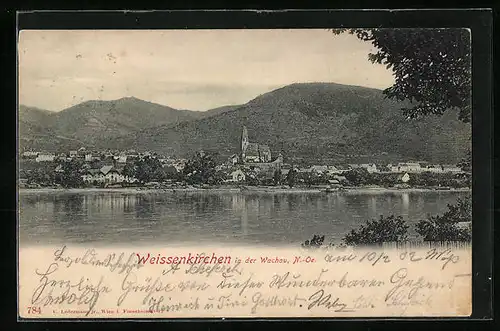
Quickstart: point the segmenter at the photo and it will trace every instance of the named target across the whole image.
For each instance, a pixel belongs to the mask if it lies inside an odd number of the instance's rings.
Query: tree
[[[458,166],[463,170],[461,171],[470,172],[472,169],[472,153],[470,149],[468,149],[465,157],[459,162],[457,166]]]
[[[274,172],[273,181],[274,181],[274,185],[280,185],[281,181],[281,171],[278,169],[277,168]]]
[[[261,184],[261,174],[254,169],[246,169],[245,171],[245,175],[246,179],[245,180],[246,184],[253,186],[257,186],[257,185]]]
[[[428,171],[424,171],[426,172],[412,174],[411,178],[410,176],[409,184],[413,186],[423,186],[427,187],[432,186],[437,186],[444,183],[443,176],[444,178],[443,174],[433,173]]]
[[[134,165],[127,168],[126,170],[124,169],[129,176],[135,169],[135,176],[133,176],[143,183],[155,181],[159,181],[160,182],[164,179],[164,175],[161,162],[156,158],[151,157],[147,156],[147,157],[136,161]]]
[[[382,186],[387,187],[391,187],[398,183],[398,174],[394,173],[371,173],[370,176],[370,182],[373,184]],[[410,181],[414,178],[412,177],[411,176]]]
[[[346,178],[352,185],[356,186],[369,184],[371,180],[371,176],[367,169],[363,168],[356,168],[344,173]]]
[[[214,154],[210,153],[202,152],[204,153],[197,152],[192,158],[188,160],[183,170],[183,175],[186,181],[191,184],[217,184],[222,181],[222,177],[216,169],[216,163]]]
[[[89,164],[91,168],[100,168],[101,161],[96,159],[93,159]]]
[[[466,29],[452,28],[445,29],[333,29],[334,35],[346,32],[354,35],[361,40],[370,42],[377,48],[377,52],[369,54],[369,60],[373,63],[383,64],[394,72],[395,80],[394,85],[384,90],[384,94],[391,99],[402,100],[409,100],[413,106],[404,110],[410,118],[415,118],[425,115],[433,114],[440,115],[449,109],[458,109],[459,119],[465,122],[470,122],[471,114],[471,41],[470,31]]]
[[[291,188],[295,185],[296,179],[296,170],[292,167],[287,174],[287,175],[286,179],[289,186]]]
[[[324,175],[314,171],[309,171],[300,174],[300,177],[307,186],[310,187],[313,185],[325,184],[327,183],[327,179]]]
[[[41,168],[36,168],[29,171],[28,170],[26,177],[27,177],[27,181],[30,185],[35,183],[44,186],[53,184],[54,180],[54,174],[53,169]]]
[[[163,168],[165,179],[179,180],[180,178],[179,173],[175,167],[171,165],[167,166],[166,166]]]
[[[303,183],[309,187],[311,187],[313,184],[314,180],[313,176],[315,175],[311,172],[301,172],[299,178],[300,176],[301,181],[303,181]]]
[[[65,187],[79,187],[83,186],[83,182],[82,173],[83,162],[79,160],[70,160],[72,161],[63,162],[62,165],[61,184]]]
[[[154,167],[153,171],[151,175],[151,181],[160,182],[161,182],[165,181],[166,177],[165,173],[161,164],[158,166]]]
[[[369,220],[365,225],[361,225],[359,229],[350,231],[343,239],[343,243],[349,246],[364,245],[381,244],[387,242],[402,242],[407,240],[407,234],[408,226],[401,216],[396,217],[393,215],[386,217],[380,216],[380,220]]]
[[[135,178],[136,176],[138,162],[133,162],[135,163],[126,163],[126,164],[123,169],[123,175],[131,178]]]
[[[416,232],[423,237],[424,241],[437,241],[441,242],[448,241],[464,241],[466,242],[471,240],[471,234],[470,229],[461,227],[459,225],[460,223],[467,224],[472,221],[472,206],[470,198],[458,199],[455,205],[448,204],[448,211],[441,215],[435,216],[431,216],[426,220],[419,221],[416,226]]]

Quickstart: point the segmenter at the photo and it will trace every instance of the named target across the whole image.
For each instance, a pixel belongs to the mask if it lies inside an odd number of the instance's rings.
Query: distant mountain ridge
[[[80,142],[75,146],[87,144],[95,145],[96,141],[106,140],[111,138],[154,126],[175,124],[185,121],[203,117],[203,113],[186,110],[180,110],[131,97],[128,97],[110,101],[94,100],[86,101],[58,112],[51,112],[21,105],[19,111],[19,120],[20,124],[19,131],[21,142],[25,141],[24,148],[36,148],[41,145],[45,149],[52,149],[62,142],[56,136],[75,142]],[[33,137],[34,133],[37,138]]]
[[[203,112],[204,116],[202,117],[207,117],[221,114],[226,112],[235,110],[236,109],[241,107],[243,105],[226,105],[228,106],[223,106],[207,110],[208,111]]]
[[[88,101],[69,108],[57,113],[55,125],[60,133],[73,136],[86,141],[90,140],[95,141],[100,139],[104,139],[129,133],[146,128],[161,125],[168,125],[196,118],[199,116],[196,112],[184,110],[178,110],[165,106],[145,101],[132,97],[128,97],[112,101]]]
[[[432,116],[417,120],[408,120],[400,109],[406,104],[386,99],[381,90],[330,83],[305,83],[289,85],[262,95],[235,109],[212,116],[185,122],[170,126],[160,126],[146,129],[108,141],[105,145],[120,148],[131,145],[138,149],[145,148],[163,153],[185,157],[197,150],[202,149],[228,155],[238,152],[241,129],[243,125],[247,126],[251,141],[268,144],[274,155],[281,151],[289,162],[321,162],[365,160],[382,160],[391,161],[409,159],[421,159],[438,162],[455,163],[463,157],[469,145],[470,126],[458,121],[455,113],[451,111],[440,117]]]
[[[225,106],[202,112],[178,110],[133,98],[126,98],[113,101],[91,101],[80,104],[55,114],[50,114],[45,127],[45,117],[35,111],[19,117],[28,133],[21,136],[28,139],[34,130],[30,125],[47,134],[47,138],[34,140],[34,145],[48,145],[57,141],[60,148],[80,142],[84,145],[100,148],[150,150],[173,156],[186,157],[200,149],[217,152],[224,157],[238,152],[242,125],[247,126],[251,141],[269,145],[275,157],[281,150],[287,162],[345,162],[359,160],[381,160],[390,161],[413,159],[449,163],[454,163],[461,159],[470,145],[471,126],[458,121],[455,113],[451,111],[440,117],[431,116],[416,120],[407,120],[400,109],[406,104],[386,99],[381,90],[370,88],[329,83],[296,83],[261,95],[243,105]],[[44,139],[49,141],[43,144]]]
[[[19,105],[18,120],[19,144],[20,150],[28,149],[49,150],[53,149],[56,146],[65,146],[74,147],[81,146],[82,143],[74,140],[66,141],[55,132],[53,127],[55,120],[54,113],[49,111],[37,108]]]

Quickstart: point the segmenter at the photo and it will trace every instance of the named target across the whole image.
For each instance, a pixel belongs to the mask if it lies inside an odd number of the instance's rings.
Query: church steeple
[[[241,159],[244,160],[247,147],[249,142],[248,139],[248,132],[246,126],[243,126],[241,138],[240,153],[241,151]]]

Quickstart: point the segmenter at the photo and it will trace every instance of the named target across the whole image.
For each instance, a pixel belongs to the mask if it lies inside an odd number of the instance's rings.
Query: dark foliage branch
[[[448,209],[445,213],[435,216],[430,216],[426,219],[418,222],[415,227],[416,231],[425,242],[470,242],[472,238],[470,228],[461,227],[459,223],[469,224],[472,220],[472,204],[471,197],[457,200],[456,204],[448,204]],[[346,234],[338,247],[355,246],[378,245],[391,242],[401,243],[408,240],[408,229],[409,227],[401,216],[390,215],[386,217],[382,216],[377,220],[369,220],[364,224]],[[325,236],[315,235],[312,239],[304,242],[301,246],[308,249],[323,247]],[[332,242],[326,248],[335,246]]]
[[[423,237],[424,241],[436,241],[440,242],[449,241],[454,241],[467,242],[471,240],[471,232],[466,228],[462,228],[457,225],[460,223],[466,223],[472,221],[472,202],[470,198],[460,199],[459,198],[456,204],[448,204],[448,211],[441,215],[428,217],[428,219],[419,221],[416,226],[417,233]]]
[[[377,48],[377,52],[369,54],[369,60],[373,63],[383,64],[388,69],[392,69],[395,79],[394,85],[384,90],[384,94],[391,99],[401,100],[409,100],[413,106],[403,109],[410,118],[416,118],[430,114],[441,115],[447,110],[452,109],[458,110],[460,120],[464,122],[470,122],[471,116],[471,45],[469,29],[453,29],[333,29],[333,34],[349,33],[364,41],[370,42]]]
[[[359,229],[352,230],[344,237],[343,242],[346,246],[366,245],[381,244],[385,242],[403,242],[407,240],[407,234],[408,226],[401,216],[391,215],[387,217],[380,216],[380,220],[368,220],[365,225],[361,225]]]

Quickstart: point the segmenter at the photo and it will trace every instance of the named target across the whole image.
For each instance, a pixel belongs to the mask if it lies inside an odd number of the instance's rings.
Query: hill
[[[30,107],[20,106],[19,112],[20,134],[20,141],[23,148],[48,149],[48,150],[73,148],[84,145],[94,146],[97,141],[105,141],[110,138],[131,133],[142,129],[160,125],[172,125],[184,121],[203,117],[203,113],[186,110],[180,110],[130,97],[111,101],[87,101],[58,112],[50,112]]]
[[[46,150],[46,149],[50,150],[57,146],[63,145],[68,146],[76,146],[79,144],[73,140],[58,136],[53,127],[55,120],[55,113],[42,109],[20,105],[18,114],[19,142],[20,150],[39,149]]]
[[[56,118],[55,125],[57,132],[65,136],[71,136],[82,140],[91,142],[101,139],[107,139],[111,137],[130,133],[145,128],[162,125],[169,125],[196,118],[200,115],[196,112],[185,110],[179,110],[131,97],[110,101],[87,101],[59,112]]]
[[[288,162],[314,163],[319,162],[365,162],[369,160],[392,161],[414,159],[438,162],[455,163],[463,157],[468,146],[470,134],[470,125],[459,122],[455,113],[450,111],[441,117],[430,116],[419,120],[408,120],[400,109],[405,104],[386,99],[381,90],[329,83],[306,83],[289,85],[262,95],[235,109],[199,119],[172,125],[165,125],[146,129],[102,142],[101,146],[119,148],[133,147],[138,150],[150,150],[177,156],[187,156],[199,149],[219,152],[223,157],[238,152],[242,125],[247,126],[251,141],[268,144],[275,156],[281,150]]]
[[[51,128],[53,121],[53,117],[49,111],[31,107],[21,105],[19,108],[18,120],[20,138],[21,136],[26,138],[32,135],[43,134],[49,134],[47,128]]]
[[[230,111],[234,110],[241,107],[243,105],[226,105],[228,106],[224,106],[215,108],[208,110],[203,113],[204,116],[202,117],[207,117],[217,115]]]
[[[53,120],[53,113],[47,110],[41,109],[35,107],[31,107],[20,105],[19,108],[19,119],[24,123],[36,125],[45,126],[50,125]]]

